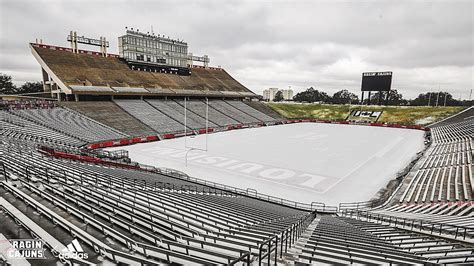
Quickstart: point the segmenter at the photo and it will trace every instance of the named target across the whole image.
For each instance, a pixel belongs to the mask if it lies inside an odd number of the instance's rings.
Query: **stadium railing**
[[[284,206],[307,211],[316,211],[328,213],[335,213],[339,210],[337,206],[328,206],[322,202],[303,203],[285,199],[257,192],[255,189],[243,189],[197,178],[191,177],[184,173],[174,170],[166,168],[157,168],[152,166],[136,163],[119,163],[96,158],[97,157],[82,156],[75,154],[70,154],[66,152],[59,152],[52,148],[48,148],[47,154],[58,158],[83,161],[91,163],[95,163],[106,164],[112,166],[156,173],[183,180],[193,183],[231,192],[249,197],[256,198],[260,200],[265,201]]]
[[[259,247],[258,265],[262,265],[266,259],[267,260],[266,265],[271,265],[271,257],[274,256],[274,265],[276,266],[277,264],[278,257],[283,258],[283,253],[288,251],[288,248],[291,248],[296,242],[307,227],[316,217],[316,212],[311,212],[303,218],[297,222],[291,225],[286,229],[279,234],[277,234],[269,238],[260,244]],[[278,244],[280,246],[278,249]],[[274,253],[274,255],[271,254]]]
[[[443,223],[433,222],[425,220],[401,217],[397,217],[385,214],[373,213],[369,211],[357,210],[346,209],[342,211],[342,215],[346,217],[355,218],[359,220],[364,218],[368,221],[378,221],[382,223],[388,223],[389,226],[400,226],[405,229],[409,229],[413,231],[417,230],[421,232],[427,232],[432,235],[437,234],[442,235],[443,233],[448,235],[452,235],[456,239],[460,238],[464,240],[468,237],[474,237],[474,229],[472,228]]]

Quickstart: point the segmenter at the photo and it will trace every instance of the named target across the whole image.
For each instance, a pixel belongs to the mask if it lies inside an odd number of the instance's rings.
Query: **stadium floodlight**
[[[209,126],[208,122],[210,121],[208,120],[209,114],[209,102],[207,96],[206,99],[206,106],[205,127],[205,148],[193,147],[187,145],[187,137],[188,139],[187,132],[187,97],[184,97],[184,144],[185,148],[187,151],[185,157],[185,166],[187,166],[188,158],[188,154],[193,150],[197,150],[207,152],[208,150],[208,135],[209,129],[208,131]],[[193,137],[195,136],[190,136]]]

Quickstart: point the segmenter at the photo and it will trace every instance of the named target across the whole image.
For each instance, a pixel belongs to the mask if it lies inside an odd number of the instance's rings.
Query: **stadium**
[[[473,165],[474,107],[468,107],[457,113],[425,126],[357,120],[350,116],[361,116],[361,112],[347,113],[347,120],[288,119],[257,99],[257,95],[222,68],[209,66],[209,57],[189,54],[186,42],[127,29],[124,35],[119,37],[119,54],[109,54],[106,38],[91,39],[69,32],[70,47],[32,42],[29,47],[42,72],[44,91],[50,98],[3,96],[0,113],[0,182],[1,259],[5,264],[18,265],[40,264],[99,265],[123,264],[138,265],[176,264],[235,265],[375,264],[380,265],[405,264],[474,264],[474,186]],[[78,43],[100,46],[100,52],[78,49]],[[158,56],[152,49],[169,51]]]

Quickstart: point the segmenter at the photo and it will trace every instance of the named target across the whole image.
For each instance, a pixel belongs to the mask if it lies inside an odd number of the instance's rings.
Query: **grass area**
[[[378,121],[378,122],[402,124],[412,125],[413,124],[425,125],[442,119],[463,110],[466,107],[439,107],[413,106],[392,106],[388,107],[380,106],[362,106],[363,110],[383,111],[382,115]],[[312,104],[275,103],[268,103],[268,105],[283,116],[289,119],[298,119],[311,118],[333,120],[345,120],[352,109],[360,109],[361,106],[352,105]]]

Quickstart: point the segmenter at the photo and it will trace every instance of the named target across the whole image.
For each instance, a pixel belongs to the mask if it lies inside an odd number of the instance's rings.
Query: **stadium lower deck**
[[[284,198],[260,196],[251,190],[241,190],[197,179],[177,171],[162,169],[130,162],[124,154],[84,148],[93,143],[137,137],[132,133],[122,131],[105,117],[94,119],[68,108],[35,105],[1,111],[0,152],[2,176],[0,186],[0,239],[39,238],[46,243],[48,259],[43,263],[156,265],[162,263],[191,264],[384,264],[472,264],[474,260],[473,162],[474,107],[431,126],[431,144],[406,175],[399,177],[400,184],[388,196],[366,202],[345,203],[333,208],[324,204],[299,204]],[[179,118],[180,101],[156,101],[120,100],[111,104],[128,114],[128,122],[155,134],[160,143],[166,144],[166,136],[181,134],[184,126]],[[247,130],[264,131],[283,121],[239,101],[219,101],[212,104],[209,119],[213,124],[213,138],[227,135],[218,131],[242,127],[264,127]],[[191,134],[199,135],[203,125],[203,101],[193,101],[189,106],[189,116],[195,125],[186,124]],[[88,255],[87,259],[64,255],[74,253],[69,247],[76,239]],[[0,259],[7,260],[11,247],[3,241]],[[36,260],[19,259],[7,263],[39,264]],[[244,134],[245,130],[234,130],[231,134]],[[412,129],[399,129],[404,132]]]

